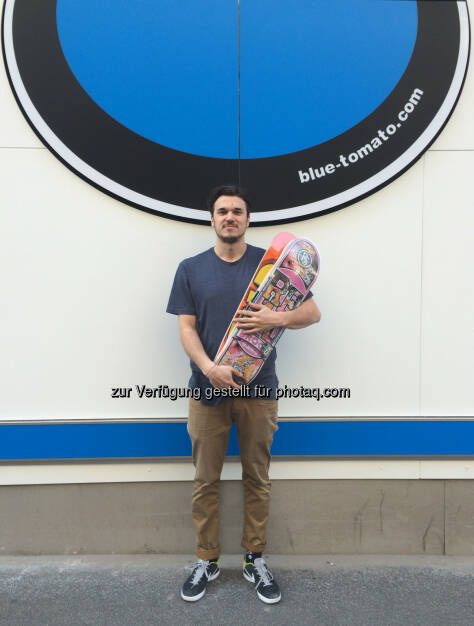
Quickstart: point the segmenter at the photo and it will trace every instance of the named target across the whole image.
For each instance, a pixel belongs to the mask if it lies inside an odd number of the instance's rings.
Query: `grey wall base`
[[[273,481],[272,510],[268,531],[267,553],[284,554],[421,554],[474,555],[474,480],[279,480]],[[194,534],[190,513],[192,483],[187,482],[133,483],[15,486],[0,486],[0,555],[194,553]],[[241,482],[224,480],[221,485],[221,547],[223,553],[241,553],[240,542],[243,500]]]

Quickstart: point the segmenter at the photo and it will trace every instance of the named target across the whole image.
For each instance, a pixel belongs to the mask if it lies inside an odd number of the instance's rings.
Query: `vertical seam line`
[[[426,155],[423,155],[422,178],[422,195],[421,218],[420,251],[420,297],[419,304],[420,308],[419,319],[419,367],[418,396],[418,413],[420,417],[422,416],[423,366],[423,268],[424,246],[424,222],[425,200],[425,187],[426,165]]]
[[[241,60],[240,47],[240,0],[237,0],[238,16],[238,183],[241,184],[241,110],[240,79],[240,64]]]
[[[443,481],[443,515],[443,555],[446,556],[446,517],[447,513],[446,508],[446,484],[447,482],[445,478]]]

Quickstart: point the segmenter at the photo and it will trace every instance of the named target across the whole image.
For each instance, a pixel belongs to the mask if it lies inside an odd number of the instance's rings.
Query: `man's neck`
[[[217,256],[221,259],[228,262],[233,262],[238,260],[244,255],[247,248],[247,245],[243,236],[240,240],[234,243],[230,244],[224,242],[217,238],[216,244],[214,250]]]

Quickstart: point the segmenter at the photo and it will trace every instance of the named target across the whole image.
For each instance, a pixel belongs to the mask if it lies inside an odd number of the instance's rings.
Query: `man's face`
[[[237,196],[221,196],[215,201],[213,215],[211,219],[211,223],[216,232],[218,238],[225,243],[232,244],[240,240],[244,235],[249,222],[249,217],[247,213],[245,200]]]

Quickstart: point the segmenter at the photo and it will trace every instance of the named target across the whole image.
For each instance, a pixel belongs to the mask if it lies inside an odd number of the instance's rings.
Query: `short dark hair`
[[[226,185],[220,185],[210,190],[207,200],[207,207],[212,217],[214,210],[214,205],[217,199],[222,196],[235,196],[240,198],[245,201],[247,214],[249,216],[251,206],[247,190],[238,184],[230,184]]]

